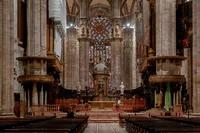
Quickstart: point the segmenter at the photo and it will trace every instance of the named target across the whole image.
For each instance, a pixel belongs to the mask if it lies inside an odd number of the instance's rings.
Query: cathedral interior
[[[200,41],[200,0],[0,0],[0,97],[0,132],[51,132],[81,133],[116,132],[146,132],[175,132],[179,131],[194,132],[200,132],[200,93]],[[13,124],[8,124],[8,120]],[[70,120],[73,125],[69,125]]]

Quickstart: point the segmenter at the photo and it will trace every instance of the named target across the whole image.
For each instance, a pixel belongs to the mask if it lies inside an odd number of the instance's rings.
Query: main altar
[[[103,109],[107,110],[112,109],[114,104],[116,103],[116,99],[114,98],[109,98],[108,95],[108,89],[109,79],[110,73],[109,75],[109,70],[105,64],[106,63],[102,62],[98,64],[94,67],[94,68],[92,76],[93,76],[94,92],[94,97],[92,101],[88,101],[90,104],[92,109]]]

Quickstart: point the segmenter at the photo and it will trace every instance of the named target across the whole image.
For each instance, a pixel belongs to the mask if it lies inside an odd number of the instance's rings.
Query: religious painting
[[[192,37],[193,33],[192,28],[192,2],[193,1],[181,4],[178,5],[176,15],[177,13],[176,20],[177,21],[176,24],[177,40],[177,54],[179,55],[183,55],[183,48],[187,48],[192,46]]]

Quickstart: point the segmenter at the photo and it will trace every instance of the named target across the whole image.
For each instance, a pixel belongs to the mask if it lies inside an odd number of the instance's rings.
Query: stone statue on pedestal
[[[77,87],[76,85],[77,90],[77,94],[80,94],[81,88],[81,86],[79,82],[77,82]]]
[[[119,85],[121,92],[121,94],[124,94],[124,87],[125,87],[122,81],[120,85],[120,87]]]

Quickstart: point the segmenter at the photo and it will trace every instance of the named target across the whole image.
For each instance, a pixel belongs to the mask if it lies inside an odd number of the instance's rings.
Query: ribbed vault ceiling
[[[80,10],[80,0],[66,0],[67,6],[67,12],[68,16],[67,17],[68,21],[69,21],[73,22],[78,14],[79,14]],[[121,5],[121,16],[125,16],[129,14],[131,14],[135,11],[135,7],[136,3],[137,0],[122,0]],[[90,0],[90,6],[92,6],[96,4],[102,4],[107,6],[111,6],[111,4],[112,0]]]

